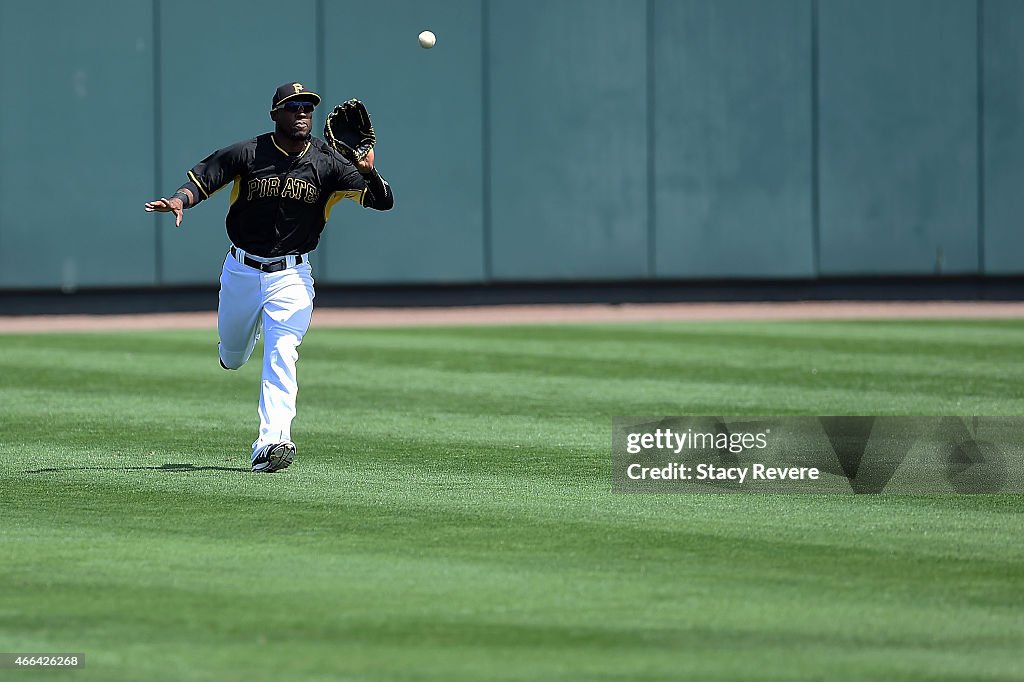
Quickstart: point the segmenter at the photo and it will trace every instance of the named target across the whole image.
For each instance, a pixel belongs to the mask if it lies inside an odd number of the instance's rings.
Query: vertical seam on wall
[[[315,0],[315,32],[314,37],[316,92],[323,93],[326,89],[326,57],[325,53],[326,45],[324,28],[325,24],[325,7],[324,0]],[[330,250],[329,239],[319,242],[316,264],[319,271],[317,275],[321,280],[326,282],[329,278],[328,255]]]
[[[982,277],[985,273],[985,201],[985,136],[984,117],[985,113],[984,100],[984,0],[978,0],[976,16],[976,77],[977,81],[976,85],[977,147],[977,249],[978,275]]]
[[[154,197],[163,196],[162,188],[163,184],[162,172],[163,158],[162,131],[162,44],[160,38],[160,22],[161,4],[160,0],[153,0],[152,13],[153,90],[154,172]],[[163,266],[163,245],[160,214],[153,213],[154,245],[154,275],[156,284],[163,284],[164,279]]]
[[[821,274],[820,263],[820,159],[819,136],[820,103],[819,80],[819,0],[811,0],[811,121],[811,217],[812,263],[813,277],[820,278]]]
[[[481,97],[482,131],[482,238],[483,276],[484,282],[490,282],[493,277],[491,172],[492,158],[490,140],[491,127],[490,86],[490,60],[488,47],[490,31],[489,0],[481,0],[481,80],[482,92]]]
[[[656,171],[655,148],[655,56],[654,35],[655,9],[654,0],[646,0],[646,103],[647,107],[646,118],[646,152],[647,156],[646,173],[647,233],[647,278],[656,278],[656,254],[657,250],[656,217],[656,198],[655,187]]]

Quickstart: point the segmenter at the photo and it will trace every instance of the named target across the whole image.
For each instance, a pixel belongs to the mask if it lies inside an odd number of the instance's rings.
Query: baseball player
[[[236,370],[247,362],[262,331],[264,346],[258,436],[252,446],[251,471],[271,473],[290,466],[297,452],[291,438],[291,424],[296,412],[297,379],[296,374],[297,349],[310,324],[314,295],[314,284],[308,254],[315,249],[334,204],[348,198],[367,208],[387,210],[393,207],[393,192],[374,167],[374,134],[364,107],[355,99],[337,107],[328,120],[355,120],[355,151],[328,134],[335,147],[311,135],[312,114],[322,97],[298,82],[281,85],[273,95],[270,116],[275,124],[273,131],[214,152],[187,172],[186,181],[172,196],[145,203],[146,212],[171,212],[180,226],[184,210],[192,208],[232,182],[226,225],[230,244],[221,272],[218,317],[220,365],[225,369]]]

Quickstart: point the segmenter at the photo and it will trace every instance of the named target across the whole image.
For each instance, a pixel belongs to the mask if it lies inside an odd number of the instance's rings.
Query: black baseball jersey
[[[265,257],[308,253],[316,247],[334,204],[343,199],[351,199],[368,208],[387,210],[394,206],[390,186],[375,172],[366,177],[321,139],[312,136],[302,153],[290,155],[277,145],[271,132],[214,152],[190,170],[187,185],[198,203],[233,181],[226,223],[228,236],[232,243],[248,252]]]

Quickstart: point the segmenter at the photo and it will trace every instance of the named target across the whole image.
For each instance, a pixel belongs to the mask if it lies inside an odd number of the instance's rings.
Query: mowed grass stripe
[[[0,482],[6,522],[0,529],[0,580],[14,589],[0,604],[0,650],[87,650],[91,663],[75,679],[634,680],[772,678],[929,679],[1018,679],[1023,641],[1021,497],[623,496],[609,493],[608,422],[612,414],[935,414],[1021,414],[1021,376],[1010,350],[1023,325],[1000,323],[790,323],[313,331],[302,349],[298,463],[280,476],[254,476],[244,471],[245,449],[255,429],[256,365],[231,374],[218,369],[210,332],[0,337]]]
[[[647,383],[637,394],[646,398],[656,393],[666,396],[651,407],[657,410],[718,406],[707,399],[693,406],[689,396],[706,397],[725,392],[727,404],[736,393],[729,386],[744,388],[734,409],[763,407],[757,400],[751,403],[748,388],[761,386],[768,392],[786,386],[768,408],[792,412],[791,388],[830,395],[848,386],[861,393],[883,387],[901,404],[922,393],[929,395],[955,381],[960,405],[941,402],[931,409],[990,412],[997,399],[1018,399],[1019,363],[1000,364],[984,353],[986,360],[967,361],[962,347],[951,348],[941,361],[928,357],[907,360],[863,352],[801,351],[770,352],[753,343],[746,353],[720,350],[721,338],[716,336],[707,351],[695,352],[684,346],[638,349],[631,357],[618,350],[594,363],[586,357],[590,333],[583,334],[579,359],[554,362],[548,357],[523,351],[510,344],[499,354],[489,348],[474,354],[458,349],[431,352],[435,334],[428,334],[428,348],[413,340],[405,350],[382,350],[374,345],[333,349],[327,343],[305,347],[302,364],[304,396],[319,386],[318,379],[372,392],[398,387],[396,399],[402,401],[407,390],[456,383],[478,385],[491,396],[493,384],[511,382],[534,403],[548,398],[588,400],[580,407],[603,412],[601,396],[609,394],[616,405],[621,404],[621,384],[612,383],[602,388],[602,382],[611,380],[660,382],[662,387]],[[60,380],[72,380],[78,391],[106,395],[112,386],[122,389],[144,385],[137,392],[188,400],[207,391],[226,397],[240,395],[235,385],[213,366],[211,353],[187,355],[195,364],[170,352],[160,358],[129,356],[111,360],[105,339],[97,342],[104,349],[80,352],[96,353],[99,367],[87,372],[88,363],[54,366],[49,350],[24,353],[18,368],[7,366],[13,372],[34,368],[31,385]],[[393,368],[394,381],[376,382],[386,368]],[[883,394],[870,407],[886,413]],[[597,383],[589,386],[575,380],[580,376],[593,377]],[[450,393],[463,396],[462,386],[454,386]],[[565,386],[579,386],[579,391],[567,394]],[[155,385],[146,387],[143,377],[152,377]],[[259,372],[255,363],[242,372]],[[548,347],[564,348],[568,344],[548,343]],[[204,369],[199,379],[191,370]]]
[[[313,636],[339,618],[346,623],[357,609],[347,600],[345,615],[311,611],[309,623],[295,622],[287,607],[293,597],[315,600],[337,577],[333,570],[342,566],[348,588],[362,588],[361,581],[385,580],[388,568],[404,575],[440,570],[457,580],[481,558],[490,565],[485,569],[495,591],[469,595],[490,605],[522,602],[512,586],[518,583],[529,591],[543,588],[545,573],[593,585],[585,594],[604,594],[606,580],[628,580],[640,561],[655,567],[643,573],[644,582],[655,587],[656,594],[630,593],[660,604],[684,580],[683,595],[693,598],[715,589],[724,590],[739,605],[747,599],[758,607],[741,625],[756,632],[759,615],[769,621],[780,612],[792,615],[792,602],[807,590],[830,592],[831,611],[860,610],[862,598],[872,604],[879,593],[894,601],[910,599],[894,624],[888,607],[870,606],[889,618],[882,629],[864,633],[826,627],[826,623],[806,623],[806,613],[791,637],[806,636],[821,640],[826,632],[838,643],[859,640],[862,645],[882,642],[897,628],[902,639],[924,645],[953,641],[963,645],[963,626],[978,626],[970,631],[976,643],[1012,642],[1019,597],[1005,602],[998,577],[1005,574],[1006,566],[971,566],[965,581],[963,560],[946,565],[870,552],[747,538],[730,542],[714,534],[680,531],[670,537],[633,530],[625,547],[602,541],[611,558],[598,564],[578,560],[588,537],[576,523],[567,528],[535,526],[542,540],[526,538],[529,555],[518,554],[518,562],[490,561],[495,546],[488,527],[473,519],[457,519],[458,535],[424,538],[419,524],[430,526],[427,519],[403,525],[378,523],[363,528],[357,513],[345,521],[351,527],[321,531],[345,539],[333,558],[307,546],[311,538],[300,533],[305,524],[322,524],[324,509],[298,514],[297,536],[287,527],[282,537],[241,552],[223,547],[223,538],[210,545],[190,537],[186,551],[157,527],[151,540],[161,548],[145,556],[142,565],[151,571],[165,568],[168,582],[162,594],[198,585],[200,595],[174,597],[175,608],[202,609],[235,596],[243,600],[250,580],[259,580],[260,553],[288,561],[289,570],[304,577],[301,583],[282,584],[273,598],[282,612],[274,616],[291,630]],[[119,535],[104,528],[91,528],[82,549],[92,557],[92,547],[111,543],[113,555],[75,564],[73,553],[66,574],[47,577],[46,586],[65,585],[69,601],[78,593],[103,594],[106,586],[132,577],[124,570],[105,568],[106,562],[132,563],[132,553],[117,555]],[[685,612],[661,615],[681,627],[740,625],[731,614],[697,614]],[[962,582],[975,603],[987,579],[994,589],[981,604],[963,605],[962,596],[943,587],[949,581]],[[621,614],[612,610],[619,628],[643,627],[650,613],[636,614],[626,602]],[[960,620],[938,635],[929,620],[950,607],[960,607]],[[360,572],[361,545],[375,548],[381,535],[388,535],[394,556],[366,557]],[[531,617],[551,619],[546,628],[551,633],[557,620],[577,621],[581,614],[531,610]],[[370,597],[364,617],[375,616],[388,607],[389,597]],[[168,607],[165,595],[159,596],[141,619],[143,624]],[[187,556],[194,551],[208,558],[226,554],[225,566],[209,559],[200,566],[192,565]],[[570,540],[565,546],[553,546],[551,532],[563,531]],[[132,598],[144,605],[152,585],[144,584]],[[610,605],[601,599],[590,607],[607,613]],[[130,536],[137,544],[147,539],[132,526]],[[408,597],[395,608],[408,617]],[[921,583],[909,584],[903,576],[916,573]],[[448,543],[462,548],[453,554],[444,548]],[[425,625],[414,618],[411,627],[415,630]],[[238,559],[251,568],[238,572]],[[416,594],[418,582],[405,588]],[[336,635],[350,638],[352,633],[343,630]],[[354,628],[366,631],[358,618]],[[525,583],[520,569],[530,573]],[[577,627],[592,627],[585,619]],[[412,558],[412,567],[401,557]],[[235,509],[244,517],[245,507]]]
[[[754,345],[748,336],[717,334],[710,339],[696,330],[682,328],[666,341],[653,344],[639,342],[595,340],[590,334],[575,344],[555,344],[536,340],[480,344],[470,353],[452,339],[452,332],[440,329],[424,336],[413,336],[407,329],[392,337],[355,330],[359,344],[348,341],[340,347],[325,342],[302,354],[305,360],[324,359],[352,366],[428,367],[446,371],[497,371],[509,373],[552,372],[566,376],[657,378],[676,367],[673,379],[745,383],[755,377],[767,382],[785,382],[810,387],[856,379],[861,385],[887,379],[894,370],[902,373],[908,391],[928,390],[933,383],[959,379],[966,394],[1006,394],[1024,371],[1017,362],[998,363],[993,360],[1016,358],[1017,345],[969,344],[934,344],[930,338],[907,347],[887,342],[867,348],[860,339],[829,343],[819,337],[805,340],[806,346],[785,337],[781,346],[767,343],[763,335]],[[130,348],[147,348],[147,353],[118,349],[113,341],[104,346],[93,364],[100,373],[110,372],[105,385],[123,375],[135,376],[143,372],[159,381],[163,390],[187,390],[188,386],[177,380],[180,364],[192,357],[201,366],[208,365],[213,354],[206,342],[187,345],[160,338],[166,349],[160,352],[173,360],[153,368],[154,348],[132,343]],[[22,353],[20,361],[34,364],[39,372],[71,373],[86,387],[97,378],[78,366],[54,360],[53,347]],[[699,363],[694,363],[693,345],[706,346]],[[746,353],[733,352],[736,342],[745,344]],[[553,368],[551,358],[561,359]],[[761,352],[751,356],[752,347]],[[534,335],[548,330],[539,328]]]

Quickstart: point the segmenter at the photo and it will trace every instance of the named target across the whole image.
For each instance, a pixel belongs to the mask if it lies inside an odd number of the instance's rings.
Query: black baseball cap
[[[315,105],[319,105],[321,98],[318,94],[306,88],[302,83],[296,82],[291,82],[283,84],[277,88],[272,101],[272,109],[277,107],[283,103],[290,100],[310,101]]]

